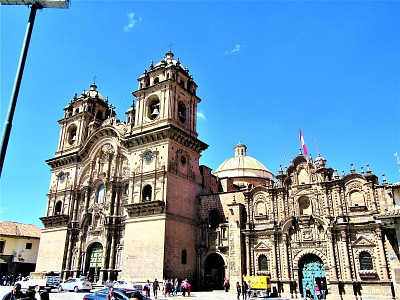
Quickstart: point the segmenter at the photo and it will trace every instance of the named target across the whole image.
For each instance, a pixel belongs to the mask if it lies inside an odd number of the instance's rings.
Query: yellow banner
[[[250,282],[250,288],[253,289],[262,289],[264,290],[271,289],[271,285],[270,276],[243,276],[243,280],[247,282],[248,285]]]

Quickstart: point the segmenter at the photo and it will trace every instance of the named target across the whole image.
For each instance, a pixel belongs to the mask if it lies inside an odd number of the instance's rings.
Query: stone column
[[[245,236],[246,252],[247,257],[246,260],[246,275],[251,275],[251,264],[250,245],[249,236]]]
[[[286,233],[283,233],[282,236],[282,243],[281,241],[282,249],[282,260],[281,258],[282,266],[282,279],[284,280],[288,280],[289,278],[289,262],[288,257],[287,240],[288,238]]]
[[[343,269],[344,270],[343,279],[347,280],[351,280],[351,270],[350,261],[347,244],[347,235],[345,230],[342,230],[340,234],[341,234],[340,243],[341,247],[341,252],[343,256],[344,260],[344,264]]]
[[[78,238],[79,238],[79,242],[77,255],[76,262],[76,270],[74,276],[74,277],[78,277],[80,272],[84,270],[81,270],[82,258],[81,260],[82,250],[82,238],[81,233]]]
[[[72,252],[73,234],[71,230],[69,233],[68,242],[67,257],[64,266],[64,271],[63,278],[64,280],[67,279],[67,274],[70,275],[69,272],[71,268],[71,258]]]
[[[107,269],[106,267],[107,257],[108,256],[107,253],[108,244],[106,244],[104,248],[103,246],[102,264],[100,271],[100,275],[97,283],[100,284],[102,284],[105,280]]]
[[[334,243],[335,243],[331,227],[328,227],[327,232],[327,237],[328,249],[327,258],[330,263],[330,280],[336,281],[338,279],[337,276],[337,269],[335,252],[334,247]]]
[[[389,277],[387,267],[388,266],[386,258],[385,249],[382,234],[382,232],[380,228],[377,228],[376,230],[377,238],[379,249],[379,257],[381,273],[383,278],[380,279],[383,280],[389,280]]]

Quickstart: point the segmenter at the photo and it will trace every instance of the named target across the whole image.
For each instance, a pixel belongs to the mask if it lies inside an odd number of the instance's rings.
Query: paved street
[[[195,298],[198,300],[237,300],[236,295],[232,292],[227,293],[223,291],[219,291],[205,292],[193,292],[190,297],[183,297],[180,295],[172,297],[158,297],[158,300],[174,299],[182,299]],[[68,299],[73,300],[82,300],[85,293],[63,292],[60,293],[56,291],[52,291],[50,294],[50,300],[64,300]],[[6,287],[0,286],[0,300],[8,292],[11,290],[11,287]],[[273,299],[288,300],[290,299],[284,298],[270,298]]]

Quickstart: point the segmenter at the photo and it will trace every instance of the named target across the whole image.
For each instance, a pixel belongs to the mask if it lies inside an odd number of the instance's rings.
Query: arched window
[[[55,215],[57,215],[61,214],[62,206],[62,201],[58,201],[56,204],[55,209]]]
[[[126,197],[129,193],[129,184],[126,184],[124,187],[124,194]]]
[[[178,118],[181,123],[185,123],[186,121],[186,107],[184,103],[180,102],[179,104],[178,102]]]
[[[309,198],[305,196],[303,196],[298,199],[299,209],[300,215],[311,215],[312,213],[312,207]]]
[[[159,78],[157,77],[155,77],[153,83],[154,84],[160,83],[159,82]]]
[[[305,169],[301,169],[298,175],[298,183],[301,184],[309,184],[309,175]]]
[[[360,266],[360,270],[373,270],[373,266],[372,257],[368,252],[364,251],[362,252],[361,252],[359,256]]]
[[[266,271],[268,270],[267,257],[264,255],[260,255],[258,258],[258,263],[259,271]]]
[[[259,216],[266,216],[267,214],[266,206],[265,202],[261,201],[256,204],[256,215]]]
[[[147,201],[151,201],[152,199],[152,189],[151,185],[146,185],[143,189],[143,193],[142,193],[143,195],[142,200],[143,202]]]
[[[215,210],[211,210],[209,214],[209,227],[214,229],[218,227],[219,223],[219,220],[218,211],[214,209]]]
[[[101,184],[98,188],[97,199],[97,203],[103,203],[104,201],[104,191],[105,189],[104,184]]]
[[[187,264],[187,252],[186,250],[182,250],[181,257],[181,264]]]
[[[354,191],[350,194],[351,206],[365,206],[365,202],[364,197],[362,193],[358,191]]]

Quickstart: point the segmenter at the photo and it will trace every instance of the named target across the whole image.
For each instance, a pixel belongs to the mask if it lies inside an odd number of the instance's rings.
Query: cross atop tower
[[[98,78],[95,74],[93,78],[93,82],[95,85],[95,81],[97,77]]]
[[[172,52],[172,48],[173,44],[172,45],[171,41],[167,47],[169,48],[169,52]]]

